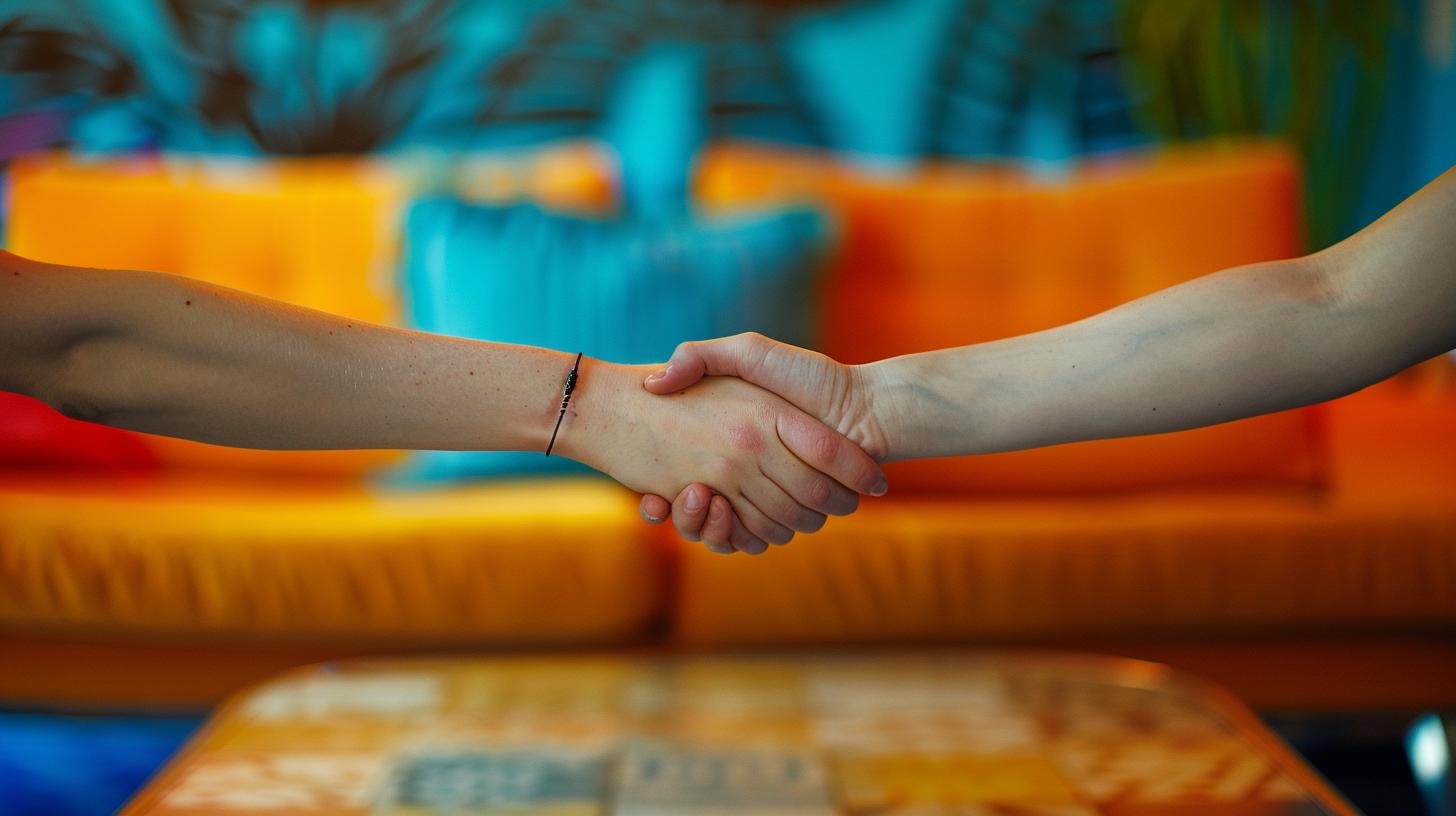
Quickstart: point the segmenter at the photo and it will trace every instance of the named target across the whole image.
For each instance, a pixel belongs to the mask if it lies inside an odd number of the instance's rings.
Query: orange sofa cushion
[[[1313,407],[1171,434],[1121,438],[970,457],[944,458],[890,463],[885,467],[893,491],[916,495],[955,494],[1057,494],[1080,495],[1127,492],[1141,489],[1224,485],[1315,488],[1325,485],[1328,471],[1324,408]]]
[[[400,315],[395,276],[399,221],[410,191],[433,178],[468,198],[496,202],[532,199],[553,210],[602,213],[612,209],[612,168],[608,156],[588,142],[568,142],[531,150],[474,155],[445,166],[424,158],[390,162],[345,158],[271,159],[261,160],[171,156],[86,160],[61,153],[27,156],[11,167],[7,247],[17,254],[48,262],[92,267],[145,269],[189,276],[256,294],[370,322],[394,324]],[[135,434],[129,446],[143,448],[149,461],[167,467],[339,476],[372,472],[402,458],[393,451],[261,451],[232,449],[164,437]],[[30,417],[31,425],[53,439],[75,431],[76,425],[54,415]],[[0,427],[0,451],[19,451],[26,440],[8,440]],[[76,444],[57,454],[74,464]],[[77,213],[85,213],[84,231],[78,226]]]
[[[856,516],[759,558],[713,556],[697,544],[663,541],[680,555],[674,617],[676,642],[692,646],[1079,636],[1115,633],[1124,638],[1191,631],[1321,632],[1333,629],[1450,631],[1456,624],[1456,394],[1412,398],[1386,386],[1331,404],[1332,482],[1329,491],[1252,490],[1153,491],[1116,497],[903,499],[868,501]]]
[[[707,154],[697,184],[698,197],[710,209],[732,209],[786,199],[817,200],[836,214],[844,233],[826,278],[823,351],[849,363],[1009,337],[1072,322],[1165,287],[1231,266],[1294,256],[1300,249],[1297,166],[1289,152],[1275,145],[1249,144],[1090,163],[1065,179],[1049,181],[1007,169],[963,164],[930,165],[901,175],[885,176],[822,158],[761,148],[726,145]],[[892,489],[910,492],[1086,492],[1155,486],[1256,482],[1319,485],[1325,472],[1319,409],[1305,409],[1241,421],[1215,429],[975,457],[892,465]]]
[[[86,637],[198,638],[289,643],[377,643],[490,645],[612,643],[637,639],[658,607],[661,591],[654,553],[643,542],[633,496],[615,485],[591,479],[460,488],[446,491],[378,494],[356,485],[319,480],[202,480],[192,476],[80,479],[11,474],[0,479],[0,630]]]

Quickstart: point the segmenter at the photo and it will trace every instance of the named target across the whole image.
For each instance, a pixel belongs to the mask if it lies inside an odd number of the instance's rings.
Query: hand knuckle
[[[827,479],[821,476],[814,476],[805,484],[804,495],[808,506],[816,508],[827,507],[830,503],[834,493]]]
[[[706,464],[706,469],[712,480],[710,486],[721,492],[730,488],[736,481],[736,475],[738,470],[737,463],[734,459],[726,456],[719,456],[712,459]]]
[[[731,447],[737,451],[751,453],[761,452],[764,447],[763,436],[758,429],[747,423],[732,423],[724,428],[724,432]]]
[[[817,433],[812,443],[814,453],[820,461],[827,462],[833,461],[839,453],[839,444],[838,439],[826,430]]]

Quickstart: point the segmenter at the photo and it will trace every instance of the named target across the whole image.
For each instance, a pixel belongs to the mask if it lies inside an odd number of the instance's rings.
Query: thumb
[[[773,345],[772,341],[762,335],[752,332],[713,340],[686,342],[679,345],[666,365],[650,374],[644,381],[644,387],[650,392],[661,395],[683,390],[695,384],[705,376],[733,376],[752,381],[751,373],[758,369]]]

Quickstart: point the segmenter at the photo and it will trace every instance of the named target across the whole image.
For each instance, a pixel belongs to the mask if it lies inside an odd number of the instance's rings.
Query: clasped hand
[[[664,367],[649,368],[638,389],[650,397],[641,417],[668,416],[668,424],[650,431],[663,442],[650,450],[660,451],[637,472],[611,472],[621,482],[643,492],[642,515],[652,524],[670,519],[687,540],[702,540],[711,551],[761,553],[771,544],[786,544],[796,532],[816,532],[830,515],[847,515],[857,508],[859,495],[883,495],[888,485],[877,463],[887,456],[886,438],[876,419],[866,369],[843,365],[823,355],[750,333],[721,339],[681,344]],[[646,474],[655,469],[694,476],[678,490],[661,491]]]

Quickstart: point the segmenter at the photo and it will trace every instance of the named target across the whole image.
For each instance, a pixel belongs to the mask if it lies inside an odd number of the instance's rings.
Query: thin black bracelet
[[[579,352],[563,386],[563,396],[559,415],[545,453],[547,457],[551,455],[557,435],[569,405],[573,392],[578,380],[579,368],[583,353]]]

